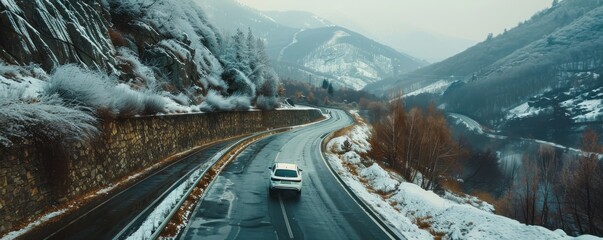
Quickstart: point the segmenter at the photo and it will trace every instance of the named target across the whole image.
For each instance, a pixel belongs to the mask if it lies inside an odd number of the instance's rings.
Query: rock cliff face
[[[69,63],[74,63],[106,70],[113,72],[116,63],[115,56],[116,51],[109,37],[108,32],[111,24],[107,18],[108,14],[98,1],[92,0],[84,0],[48,1],[38,0],[28,1],[2,0],[0,4],[0,31],[3,35],[0,39],[0,57],[10,64],[23,65],[34,63],[40,64],[48,72],[56,66]]]
[[[1,0],[0,5],[0,65],[38,65],[49,74],[64,64],[76,64],[88,70],[97,70],[118,78],[122,83],[126,83],[135,89],[151,89],[155,91],[166,91],[175,96],[181,93],[190,98],[192,103],[199,104],[210,88],[225,94],[228,87],[228,80],[223,80],[224,64],[224,41],[218,30],[210,24],[196,3],[191,0],[178,1],[158,0],[71,0],[58,1],[37,0]],[[10,77],[0,71],[0,76]]]

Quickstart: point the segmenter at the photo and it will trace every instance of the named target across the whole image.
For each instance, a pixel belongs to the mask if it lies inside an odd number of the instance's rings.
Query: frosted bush
[[[256,104],[257,107],[264,110],[272,110],[278,107],[279,107],[278,99],[277,98],[272,96],[267,96],[261,95],[257,97]]]
[[[100,72],[85,70],[74,65],[65,65],[56,69],[50,78],[49,84],[46,89],[46,94],[51,95],[55,94],[68,101],[72,101],[80,105],[86,106],[96,110],[105,110],[113,116],[130,117],[139,114],[145,114],[145,115],[164,112],[166,102],[162,97],[150,91],[140,92],[133,90],[128,86],[124,84],[117,84],[116,80]]]
[[[0,86],[0,127],[0,144],[4,147],[10,147],[17,141],[21,141],[26,139],[45,142],[49,141],[72,140],[85,140],[98,134],[98,130],[95,125],[96,119],[88,108],[70,104],[62,100],[58,95],[42,96],[35,99],[25,99],[21,98],[22,92],[18,89],[10,89]]]
[[[215,57],[213,53],[217,52],[220,46],[220,38],[219,31],[209,23],[200,7],[193,0],[181,0],[177,1],[165,0],[108,0],[112,12],[129,15],[142,20],[154,28],[163,36],[174,39],[168,41],[180,41],[190,46],[195,52],[192,57],[197,66],[197,71],[203,76],[200,80],[204,88],[211,86],[218,88],[225,87],[225,83],[218,77],[223,70],[219,60]],[[176,51],[182,56],[191,55],[181,51]],[[170,47],[181,47],[174,44],[169,44]]]
[[[190,105],[190,100],[188,96],[183,93],[179,93],[178,95],[170,95],[170,98],[176,102],[181,105],[187,106]]]
[[[65,65],[57,68],[51,77],[46,92],[50,95],[57,94],[63,99],[75,101],[82,105],[88,106],[96,109],[101,108],[109,108],[110,100],[113,96],[111,94],[112,87],[118,84],[115,80],[100,72],[94,71],[87,71],[75,65]]]
[[[343,160],[349,163],[353,164],[357,164],[361,163],[361,158],[357,153],[353,151],[350,151],[343,154]]]
[[[224,72],[223,77],[228,80],[229,84],[229,91],[241,95],[245,95],[250,97],[256,95],[256,87],[254,83],[252,83],[250,79],[241,71],[235,68],[231,68]]]
[[[33,63],[25,66],[8,65],[0,59],[0,76],[6,76],[14,78],[33,77],[40,79],[46,79],[47,75],[45,71],[38,65]]]
[[[0,61],[0,76],[11,75],[16,76],[20,76],[19,66],[10,65],[6,65],[4,62]]]
[[[235,95],[227,97],[222,96],[220,93],[213,90],[210,90],[207,95],[205,100],[199,107],[201,111],[208,112],[220,111],[241,110],[248,110],[251,105],[249,97],[245,96]]]

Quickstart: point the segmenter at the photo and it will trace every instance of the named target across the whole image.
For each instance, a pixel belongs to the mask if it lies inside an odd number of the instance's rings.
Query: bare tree
[[[403,144],[406,127],[406,114],[403,107],[403,103],[401,100],[391,101],[389,108],[389,114],[381,119],[379,122],[373,125],[373,133],[371,139],[371,154],[375,159],[380,160],[385,163],[390,167],[397,170],[400,166],[398,163],[402,162],[403,152]]]

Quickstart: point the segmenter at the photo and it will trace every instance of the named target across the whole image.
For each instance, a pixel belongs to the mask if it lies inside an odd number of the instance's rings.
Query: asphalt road
[[[214,181],[193,213],[188,225],[183,232],[181,238],[188,239],[386,239],[390,238],[362,209],[345,191],[327,167],[320,155],[320,146],[321,136],[350,124],[354,121],[342,111],[332,110],[333,117],[326,121],[273,136],[255,143],[250,146],[230,164],[224,170]],[[301,196],[297,197],[294,192],[280,192],[277,197],[269,198],[268,193],[269,166],[276,160],[280,162],[289,162],[298,164],[303,170],[303,184]]]
[[[58,222],[52,223],[45,227],[32,232],[23,237],[26,239],[112,239],[127,226],[132,222],[136,222],[135,219],[138,215],[142,216],[136,221],[143,221],[151,210],[146,208],[159,197],[185,174],[197,165],[207,161],[220,150],[235,142],[237,140],[230,140],[225,142],[221,142],[204,148],[199,151],[161,169],[102,203],[88,204],[91,206],[85,206],[75,214],[68,216]],[[127,237],[127,231],[123,234]]]

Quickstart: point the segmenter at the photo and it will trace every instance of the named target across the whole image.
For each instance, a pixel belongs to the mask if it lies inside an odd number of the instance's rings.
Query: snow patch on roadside
[[[375,190],[383,192],[390,192],[396,189],[396,188],[400,183],[389,176],[389,173],[382,168],[378,164],[374,163],[371,166],[360,171],[360,176],[367,180],[370,186],[372,186]]]
[[[30,231],[32,229],[66,212],[67,212],[68,209],[62,209],[47,214],[43,216],[39,219],[29,224],[23,228],[16,231],[11,232],[6,235],[2,237],[2,240],[15,239]]]
[[[333,139],[327,143],[326,158],[335,171],[360,199],[372,208],[385,222],[394,227],[399,234],[409,239],[431,239],[435,237],[432,233],[443,236],[444,239],[571,239],[563,230],[552,231],[539,226],[529,226],[505,217],[493,214],[494,209],[492,205],[471,196],[459,196],[447,192],[443,198],[431,191],[427,191],[414,184],[399,181],[400,177],[393,172],[389,172],[369,159],[362,159],[355,149],[363,150],[370,149],[367,139],[370,134],[369,127],[365,124],[357,124],[348,134]],[[345,140],[349,140],[352,144],[352,151],[345,152],[342,146]],[[593,236],[582,236],[576,239],[589,239]],[[421,223],[422,229],[416,223]]]

